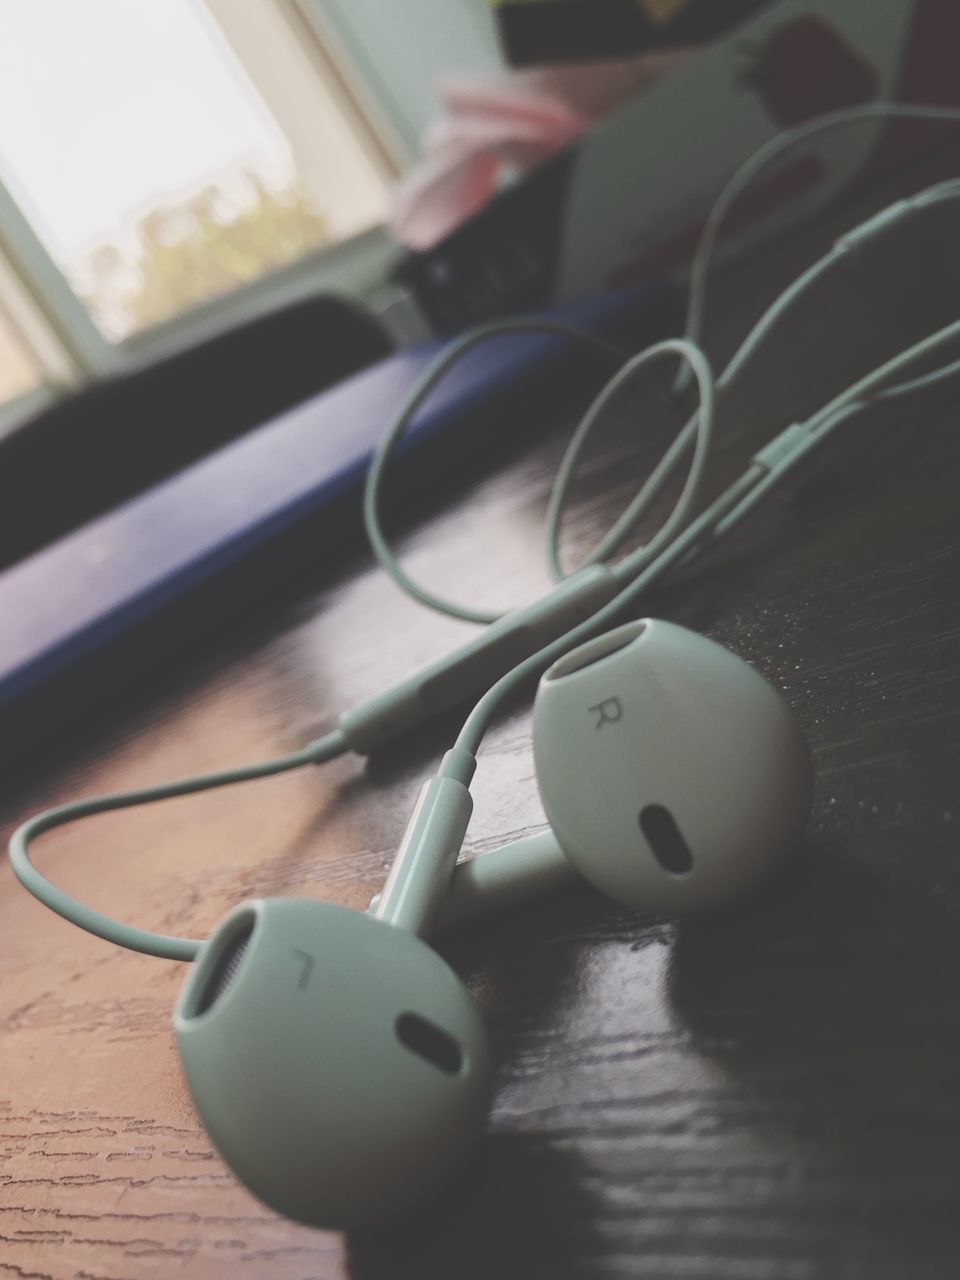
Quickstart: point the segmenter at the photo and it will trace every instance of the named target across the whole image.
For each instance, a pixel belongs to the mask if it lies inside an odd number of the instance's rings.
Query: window
[[[383,230],[391,182],[413,156],[419,136],[435,108],[432,85],[441,72],[490,70],[500,61],[484,0],[108,0],[0,0],[0,425],[0,435],[65,388],[198,337],[223,324],[324,287],[369,298],[380,293],[393,251]]]
[[[385,214],[389,173],[375,147],[302,55],[275,4],[241,0],[205,6],[198,0],[44,0],[42,5],[0,0],[0,175],[37,236],[108,341],[122,339],[380,222]]]

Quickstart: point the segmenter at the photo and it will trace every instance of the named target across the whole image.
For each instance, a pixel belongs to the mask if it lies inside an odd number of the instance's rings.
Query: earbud
[[[715,907],[753,886],[779,863],[799,839],[809,812],[812,784],[810,755],[795,717],[778,692],[752,667],[713,641],[661,620],[630,623],[580,646],[551,666],[540,682],[534,709],[534,751],[537,781],[551,831],[480,856],[458,867],[438,925],[442,928],[481,912],[506,906],[570,881],[575,871],[620,903],[648,913],[678,915]]]
[[[271,1207],[308,1225],[344,1230],[392,1218],[441,1182],[455,1168],[482,1129],[490,1092],[490,1060],[481,1016],[469,994],[443,960],[415,934],[429,922],[444,875],[448,879],[469,812],[469,792],[451,779],[436,779],[424,790],[453,821],[455,847],[432,865],[424,864],[420,826],[431,805],[419,805],[381,901],[380,919],[318,901],[285,899],[247,902],[228,915],[205,944],[180,997],[173,1020],[182,1060],[196,1108],[222,1157],[246,1186]]]
[[[479,1011],[452,971],[418,936],[443,923],[540,892],[580,873],[614,899],[645,912],[679,914],[715,906],[752,885],[784,856],[801,832],[810,802],[811,762],[797,723],[778,693],[750,666],[709,640],[666,622],[648,620],[629,624],[578,647],[548,669],[540,683],[534,710],[534,752],[538,784],[552,831],[486,855],[453,872],[470,816],[473,756],[457,747],[446,756],[440,775],[425,785],[373,917],[317,901],[275,900],[247,903],[228,915],[201,950],[175,1011],[175,1029],[194,1102],[212,1138],[234,1173],[267,1204],[304,1223],[341,1230],[393,1217],[434,1187],[455,1167],[482,1127],[490,1089],[490,1059]]]
[[[676,914],[713,906],[749,887],[780,861],[802,832],[812,798],[810,757],[795,717],[777,691],[753,668],[721,646],[683,628],[654,619],[629,624],[585,644],[555,663],[541,679],[534,710],[534,751],[538,784],[547,817],[562,849],[580,872],[607,894],[633,907]]]

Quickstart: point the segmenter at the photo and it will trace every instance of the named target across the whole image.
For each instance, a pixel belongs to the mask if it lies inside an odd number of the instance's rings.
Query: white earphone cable
[[[29,852],[31,841],[45,832],[86,817],[188,795],[207,790],[265,778],[310,765],[322,763],[344,753],[348,748],[340,732],[335,732],[310,744],[302,750],[258,764],[202,775],[152,787],[69,803],[41,812],[16,829],[9,841],[9,855],[11,866],[21,884],[49,909],[88,932],[133,951],[174,960],[192,960],[203,941],[157,933],[120,922],[84,904],[51,883],[32,863]]]
[[[374,554],[387,574],[402,591],[430,609],[460,620],[488,625],[499,620],[503,613],[476,609],[442,597],[416,582],[401,565],[382,531],[380,509],[386,465],[396,445],[429,395],[454,365],[460,362],[467,353],[487,341],[506,335],[554,335],[589,346],[620,361],[628,359],[628,352],[593,333],[561,322],[524,318],[493,323],[473,330],[456,340],[439,355],[409,395],[379,442],[371,460],[364,489],[363,514],[366,531]]]
[[[688,448],[697,430],[698,409],[679,432],[628,506],[578,568],[604,561],[615,552],[659,496],[671,474]],[[620,390],[622,371],[601,392],[578,426],[562,459],[549,501],[546,523],[548,560],[555,577],[564,577],[559,560],[559,541],[563,514],[575,468],[587,438],[612,397]],[[839,250],[831,250],[787,286],[756,322],[715,382],[717,393],[728,390],[756,351],[793,304],[843,256]],[[691,516],[701,489],[697,485],[688,501],[681,500],[648,544],[630,557],[630,573],[651,561]]]
[[[713,542],[730,531],[810,448],[863,406],[861,396],[870,394],[892,375],[944,345],[960,337],[960,320],[945,326],[878,366],[838,395],[801,426],[810,443],[787,454],[782,465],[767,471],[754,464],[663,552],[626,585],[618,595],[587,621],[536,653],[502,677],[474,706],[454,746],[475,756],[498,708],[521,684],[613,620],[666,571],[698,549],[698,543]],[[886,395],[901,394],[912,386],[924,385],[960,367],[960,361],[909,383],[888,388]],[[702,405],[700,417],[708,411]]]
[[[515,667],[488,689],[467,718],[455,745],[475,755],[500,703],[523,682],[610,621],[670,569],[687,561],[730,531],[808,450],[868,403],[922,389],[960,372],[960,359],[895,385],[883,384],[910,365],[960,337],[960,320],[945,326],[858,379],[801,424],[790,426],[751,461],[743,475],[694,519],[690,519],[700,499],[714,438],[715,392],[727,388],[793,301],[829,268],[869,234],[911,210],[960,196],[960,180],[949,180],[898,203],[852,231],[783,291],[755,324],[715,384],[705,353],[690,338],[664,341],[626,361],[596,399],[567,448],[550,501],[547,554],[555,574],[562,577],[558,547],[563,510],[580,450],[601,413],[647,364],[667,356],[680,357],[697,382],[701,403],[632,501],[586,559],[589,565],[613,554],[658,496],[686,449],[693,443],[693,456],[683,490],[668,519],[648,544],[629,554],[613,571],[623,590],[592,617]],[[139,790],[62,805],[34,816],[14,832],[9,845],[11,866],[23,885],[55,912],[88,931],[131,950],[178,960],[192,960],[201,942],[128,926],[86,906],[51,884],[30,862],[29,843],[42,833],[84,817],[266,777],[334,758],[350,748],[339,730],[294,753],[270,761]],[[429,607],[473,622],[492,622],[497,616],[447,601],[415,583],[402,569],[381,532],[379,509],[385,466],[393,448],[417,410],[453,363],[478,343],[506,333],[551,333],[584,342],[621,362],[627,353],[599,336],[557,322],[518,320],[498,323],[464,336],[435,361],[402,407],[374,455],[364,498],[364,515],[375,554],[400,587]],[[960,121],[960,110],[873,104],[826,116],[770,142],[733,176],[711,213],[693,266],[689,334],[698,335],[702,316],[702,294],[713,241],[729,206],[755,173],[787,147],[821,130],[873,115],[913,119]]]
[[[960,109],[885,101],[876,101],[824,114],[794,128],[779,132],[749,156],[727,181],[717,197],[706,219],[691,264],[685,337],[698,344],[702,335],[708,274],[718,235],[735,202],[761,172],[794,147],[820,134],[848,125],[865,121],[893,119],[920,122],[960,123]],[[687,384],[688,375],[682,370],[677,385],[678,390]]]

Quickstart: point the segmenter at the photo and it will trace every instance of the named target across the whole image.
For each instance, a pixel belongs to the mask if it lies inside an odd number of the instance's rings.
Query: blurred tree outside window
[[[0,0],[0,179],[106,339],[117,342],[377,224],[386,214],[389,174],[362,120],[348,107],[275,0],[42,0]],[[0,350],[0,377],[19,387],[31,377],[12,336]]]
[[[134,231],[135,249],[125,252],[108,240],[90,250],[78,268],[79,292],[104,334],[116,339],[148,327],[290,263],[333,241],[327,217],[313,208],[301,184],[294,180],[282,187],[270,188],[255,171],[247,171],[229,192],[213,183],[181,201],[159,204],[137,220]]]

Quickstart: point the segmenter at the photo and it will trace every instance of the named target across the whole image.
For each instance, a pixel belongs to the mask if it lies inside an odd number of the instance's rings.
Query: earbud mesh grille
[[[221,997],[236,977],[253,933],[252,921],[243,930],[239,931],[229,939],[214,968],[198,1002],[196,1011],[197,1017],[209,1011]]]

